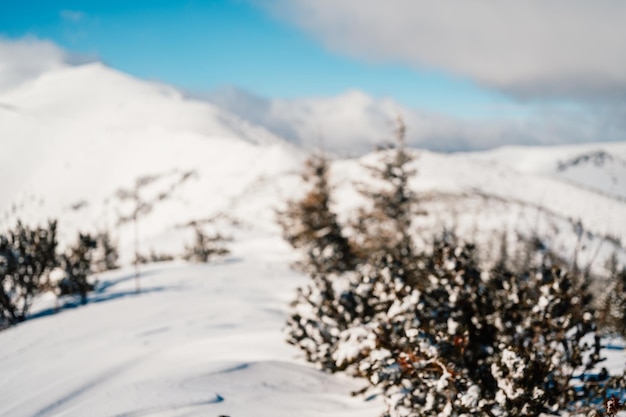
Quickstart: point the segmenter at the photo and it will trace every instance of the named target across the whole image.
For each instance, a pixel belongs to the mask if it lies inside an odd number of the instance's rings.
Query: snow
[[[0,136],[3,145],[0,155],[0,177],[5,178],[0,199],[0,230],[13,226],[17,217],[30,224],[43,222],[48,218],[60,218],[59,231],[62,243],[73,239],[77,230],[115,229],[121,215],[129,213],[129,206],[115,197],[118,189],[131,189],[140,176],[157,175],[162,178],[151,187],[153,196],[170,187],[184,173],[193,174],[138,222],[143,251],[177,253],[191,237],[191,229],[180,226],[222,216],[245,225],[275,231],[275,211],[286,199],[300,193],[299,171],[305,153],[268,132],[208,103],[189,99],[171,87],[138,80],[97,63],[55,69],[0,95]],[[414,166],[418,174],[410,183],[420,193],[427,215],[418,219],[418,227],[457,229],[459,235],[487,242],[503,231],[516,229],[554,237],[559,250],[571,257],[575,250],[573,227],[580,220],[590,238],[582,243],[578,256],[582,263],[596,259],[598,266],[614,251],[614,245],[605,243],[606,235],[626,242],[626,200],[620,197],[626,188],[625,172],[614,170],[626,157],[626,145],[620,143],[542,148],[504,148],[496,151],[450,154],[420,152]],[[369,180],[362,163],[371,164],[376,157],[370,155],[358,160],[340,160],[333,163],[331,180],[336,184],[336,205],[343,218],[362,202],[353,184]],[[610,157],[605,167],[592,166],[599,174],[587,178],[583,166],[572,166],[562,173],[557,170],[559,163],[602,148]],[[133,229],[128,223],[115,230],[123,255],[132,252]],[[574,182],[576,175],[586,178],[584,184]]]
[[[622,200],[626,199],[626,144],[622,142],[616,143],[600,143],[551,147],[505,147],[490,151],[471,154],[470,158],[492,164],[508,167],[522,173],[539,174],[577,185]]]
[[[19,217],[29,225],[58,217],[61,245],[73,241],[77,230],[92,231],[109,228],[118,241],[124,263],[132,257],[133,227],[128,223],[117,226],[119,218],[133,209],[131,203],[115,198],[119,188],[131,190],[140,176],[156,175],[159,179],[141,191],[145,200],[170,190],[171,196],[139,219],[140,250],[179,254],[192,237],[188,224],[193,221],[232,237],[231,256],[216,264],[197,266],[174,262],[142,267],[142,294],[136,295],[132,268],[99,275],[99,286],[87,305],[51,313],[57,300],[49,294],[36,301],[34,318],[0,333],[1,415],[33,417],[60,416],[305,416],[371,417],[381,415],[382,402],[349,396],[351,391],[364,387],[365,382],[318,371],[304,361],[299,351],[286,344],[282,333],[289,302],[307,278],[289,269],[296,255],[280,238],[275,213],[285,200],[302,193],[299,171],[305,153],[270,133],[208,103],[189,99],[170,87],[138,80],[98,64],[52,69],[10,91],[0,92],[0,176],[3,180],[0,196],[0,230],[13,226]],[[626,175],[621,164],[626,158],[625,143],[542,148],[506,148],[485,152],[446,154],[420,152],[414,166],[418,173],[412,183],[429,215],[418,218],[415,230],[453,228],[462,236],[487,242],[509,228],[554,237],[554,249],[600,265],[616,248],[605,240],[605,234],[626,242]],[[334,160],[331,171],[336,207],[343,220],[363,202],[353,183],[370,181],[362,164],[372,163],[377,156],[369,155],[357,160]],[[559,164],[599,150],[611,155],[605,165],[571,164],[559,172]],[[341,353],[347,360],[372,343],[355,335]],[[624,351],[610,350],[608,365],[622,368]],[[410,307],[420,296],[416,291],[404,305],[393,305],[398,312]],[[586,232],[579,238],[575,226],[580,220]],[[464,401],[475,402],[478,395],[472,392]],[[450,332],[458,324],[449,322]]]
[[[364,326],[350,328],[344,331],[337,347],[337,350],[333,353],[332,357],[336,362],[339,367],[341,367],[352,362],[365,352],[370,352],[376,348],[375,334]]]
[[[268,220],[273,215],[267,202],[265,212],[259,214],[257,205],[262,196],[249,206],[237,201],[243,194],[255,192],[263,183],[297,170],[303,154],[264,129],[255,127],[207,103],[185,99],[181,94],[169,87],[137,80],[97,63],[48,72],[36,79],[0,96],[0,103],[9,105],[12,110],[0,109],[0,135],[2,142],[0,157],[0,176],[5,179],[0,197],[0,228],[13,227],[16,217],[33,224],[49,217],[62,218],[61,241],[71,238],[78,229],[101,229],[115,227],[120,214],[125,214],[125,207],[115,196],[119,188],[132,189],[138,177],[149,175],[165,177],[161,187],[155,185],[155,193],[163,191],[183,172],[192,172],[192,176],[177,188],[169,200],[157,204],[154,210],[140,221],[140,231],[146,253],[151,246],[158,251],[181,247],[186,234],[177,226],[193,220],[204,219],[225,213],[233,214],[233,206],[237,205],[239,211]],[[119,230],[121,248],[131,247],[132,228],[128,225]],[[163,234],[176,241],[174,246],[163,242]],[[71,209],[83,202],[83,208]],[[273,193],[271,205],[277,201]]]
[[[34,313],[42,315],[0,333],[0,365],[4,376],[0,381],[3,400],[0,404],[0,416],[204,416],[208,415],[303,416],[378,416],[382,410],[379,402],[350,397],[350,392],[364,386],[364,382],[318,371],[300,359],[298,350],[285,343],[281,332],[288,304],[296,288],[305,278],[290,270],[284,259],[290,255],[285,244],[272,235],[249,240],[245,245],[234,245],[232,256],[216,264],[195,266],[173,263],[149,265],[142,273],[142,294],[134,294],[133,269],[110,272],[99,277],[99,290],[92,294],[86,306],[63,309],[55,314],[47,314],[50,300],[41,300]]]
[[[473,385],[468,388],[467,392],[462,395],[460,401],[463,406],[468,407],[475,407],[478,403],[480,399],[480,389],[477,385]]]

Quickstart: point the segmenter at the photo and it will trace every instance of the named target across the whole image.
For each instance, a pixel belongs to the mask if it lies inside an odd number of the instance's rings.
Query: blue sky
[[[69,52],[81,55],[84,59],[98,59],[110,66],[141,78],[158,80],[195,92],[208,92],[225,85],[236,86],[265,97],[286,98],[336,95],[352,89],[358,89],[376,97],[390,97],[405,105],[467,118],[482,117],[496,117],[508,107],[520,111],[513,102],[497,91],[481,88],[469,79],[451,76],[441,71],[416,70],[403,63],[374,62],[331,51],[320,41],[291,23],[280,19],[256,2],[239,0],[171,1],[160,0],[128,1],[119,0],[97,1],[69,1],[3,0],[0,4],[0,34],[6,38],[20,38],[28,36],[51,40]]]
[[[97,60],[136,77],[171,84],[196,97],[205,98],[253,123],[260,124],[288,139],[304,142],[317,125],[349,144],[363,142],[364,131],[378,138],[388,129],[389,118],[402,114],[409,128],[409,144],[446,151],[490,148],[509,144],[540,145],[626,140],[626,25],[626,3],[609,0],[526,0],[522,2],[483,2],[479,0],[386,0],[382,8],[380,0],[128,0],[88,1],[0,0],[0,54],[3,42],[23,45],[4,57],[22,59],[32,43],[23,39],[50,40],[78,62]],[[35,51],[7,77],[16,79],[38,59]],[[370,101],[356,99],[343,93],[355,90],[365,93]]]

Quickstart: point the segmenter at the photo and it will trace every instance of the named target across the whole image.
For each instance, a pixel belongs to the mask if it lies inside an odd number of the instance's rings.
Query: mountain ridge
[[[307,152],[267,131],[209,103],[187,97],[172,87],[137,79],[98,63],[79,66],[55,69],[0,95],[0,133],[5,151],[0,157],[0,174],[7,179],[4,193],[0,197],[0,227],[11,227],[17,218],[40,223],[49,217],[61,218],[67,238],[83,228],[112,228],[129,208],[129,203],[116,200],[116,191],[133,187],[138,178],[147,175],[161,177],[164,184],[186,171],[194,175],[172,192],[170,201],[160,202],[141,222],[147,244],[174,251],[189,233],[178,231],[177,226],[227,213],[244,223],[276,233],[275,210],[301,191],[299,171]],[[564,173],[558,170],[559,163],[598,150],[617,156],[606,161],[619,161],[626,158],[626,143],[595,143],[557,147],[505,147],[488,151],[445,154],[428,151],[416,151],[418,176],[411,182],[416,190],[427,195],[491,196],[488,201],[504,200],[545,207],[546,211],[575,222],[580,221],[596,236],[611,234],[626,242],[626,227],[620,219],[626,218],[626,205],[620,196],[626,182],[626,172],[617,172],[617,184],[611,183],[613,165],[606,165],[592,175],[577,165]],[[337,206],[344,211],[353,210],[358,199],[350,189],[354,182],[366,178],[358,166],[376,159],[376,153],[357,159],[338,159],[332,163],[338,185]],[[450,224],[452,218],[468,211],[462,206],[442,207],[437,211],[441,224]],[[514,221],[496,213],[502,222],[496,227],[484,218],[481,222],[485,228],[504,227]],[[122,246],[129,246],[132,232],[125,226],[120,229]],[[480,216],[477,197],[462,197],[464,201]],[[159,193],[157,181],[150,192]],[[503,205],[488,210],[506,210]]]

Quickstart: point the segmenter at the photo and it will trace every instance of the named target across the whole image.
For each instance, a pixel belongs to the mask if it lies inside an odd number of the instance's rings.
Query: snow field
[[[99,276],[99,290],[92,294],[88,306],[62,309],[59,313],[47,315],[52,300],[41,299],[34,311],[43,315],[0,333],[0,365],[2,369],[0,415],[20,417],[71,416],[117,417],[122,416],[315,416],[330,415],[343,417],[378,416],[382,407],[376,400],[367,402],[361,397],[352,398],[349,393],[364,386],[364,382],[338,375],[330,376],[301,361],[298,350],[285,343],[282,333],[287,307],[297,285],[306,279],[288,268],[290,253],[282,242],[273,237],[256,238],[239,247],[234,244],[232,256],[216,264],[188,265],[180,263],[152,264],[143,269],[141,279],[143,291],[138,295],[134,293],[134,277],[132,268],[107,273]]]
[[[191,238],[190,221],[221,220],[204,226],[234,237],[231,256],[216,264],[195,266],[176,262],[142,267],[142,294],[136,294],[132,267],[104,274],[88,305],[49,314],[56,301],[50,294],[37,301],[33,319],[0,333],[0,416],[23,417],[79,416],[102,417],[175,416],[302,416],[373,417],[381,414],[382,403],[348,395],[366,384],[340,375],[325,375],[303,361],[298,350],[285,344],[282,329],[295,288],[308,279],[288,268],[296,256],[279,237],[275,209],[303,192],[298,177],[304,153],[266,131],[205,102],[190,100],[169,87],[137,80],[95,63],[83,66],[57,69],[0,96],[0,178],[5,179],[0,197],[0,230],[13,226],[19,217],[31,226],[58,217],[61,245],[75,240],[76,232],[110,228],[118,240],[123,263],[131,260],[133,243],[133,224],[116,225],[119,217],[132,211],[132,204],[115,199],[116,190],[132,188],[139,176],[158,175],[159,179],[142,191],[142,198],[152,199],[175,184],[185,171],[193,174],[174,188],[169,199],[157,203],[139,221],[140,250],[179,254]],[[509,227],[556,237],[561,252],[571,255],[577,238],[573,225],[580,220],[586,229],[580,250],[583,263],[599,254],[598,265],[612,253],[612,247],[601,240],[606,233],[626,242],[625,172],[626,148],[623,143],[544,148],[507,148],[488,152],[441,154],[421,151],[415,165],[418,174],[410,184],[423,195],[428,216],[417,219],[417,231],[457,228],[462,237],[487,242]],[[336,207],[343,220],[362,202],[353,184],[369,180],[362,163],[373,163],[373,155],[356,160],[334,161],[331,173]],[[612,155],[603,166],[582,163],[558,172],[558,164],[600,150]],[[623,351],[610,351],[609,370],[623,366]]]

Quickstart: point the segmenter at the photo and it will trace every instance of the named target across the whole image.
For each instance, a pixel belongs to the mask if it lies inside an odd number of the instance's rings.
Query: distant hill
[[[27,222],[41,222],[50,217],[59,218],[61,238],[73,237],[76,230],[115,229],[123,249],[132,242],[132,230],[124,220],[132,209],[132,202],[120,199],[119,190],[131,191],[140,177],[150,183],[140,189],[141,198],[150,203],[139,225],[143,247],[177,252],[191,231],[181,226],[219,217],[244,227],[275,231],[275,209],[302,190],[298,174],[305,152],[273,134],[207,102],[190,99],[171,87],[136,79],[97,63],[80,66],[54,69],[0,96],[0,134],[3,150],[0,154],[0,176],[3,180],[3,191],[0,195],[0,227],[11,227],[18,217]],[[626,241],[626,143],[540,147],[508,147],[489,151],[448,154],[417,151],[415,189],[421,192],[429,215],[417,221],[418,227],[439,230],[444,226],[474,240],[491,242],[504,232],[550,236],[564,255],[577,253],[583,261],[607,257],[615,248],[615,243]],[[337,186],[335,199],[344,217],[360,203],[352,183],[368,179],[360,164],[375,161],[375,153],[361,158],[334,161],[333,180]]]

